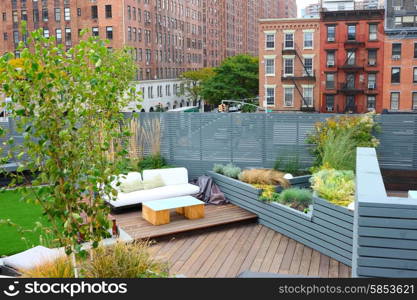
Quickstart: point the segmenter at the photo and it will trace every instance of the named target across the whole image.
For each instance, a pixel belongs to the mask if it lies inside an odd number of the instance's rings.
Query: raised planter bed
[[[317,197],[313,197],[313,210],[307,214],[298,211],[278,203],[268,203],[258,200],[262,190],[254,188],[253,186],[237,180],[210,171],[207,175],[211,176],[230,202],[258,215],[259,223],[268,227],[345,264],[351,267],[352,259],[353,221],[353,212],[343,207],[337,206]],[[292,186],[307,187],[309,176],[304,176],[291,180]]]

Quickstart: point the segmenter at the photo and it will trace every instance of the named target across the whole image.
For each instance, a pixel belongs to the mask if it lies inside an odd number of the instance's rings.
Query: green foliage
[[[14,146],[5,159],[12,159],[15,153],[25,153],[30,158],[19,167],[18,173],[26,169],[36,175],[32,182],[34,186],[44,185],[38,189],[26,190],[42,210],[49,222],[53,235],[57,237],[60,245],[64,246],[68,255],[72,252],[84,253],[78,243],[79,232],[95,247],[101,239],[109,235],[107,231],[109,227],[108,217],[109,209],[105,202],[105,197],[114,199],[116,192],[110,185],[116,170],[116,162],[125,158],[128,152],[120,144],[130,133],[119,125],[125,120],[121,110],[131,101],[138,101],[137,93],[131,83],[136,71],[135,64],[127,49],[109,51],[105,43],[95,37],[81,38],[80,43],[67,51],[62,44],[57,45],[54,37],[45,38],[41,29],[31,33],[26,45],[21,42],[17,50],[21,53],[20,67],[14,67],[14,54],[8,53],[0,58],[0,92],[14,100],[9,107],[12,116],[16,121],[17,131],[24,136],[22,147]],[[19,174],[12,181],[11,186],[15,186],[24,180]]]
[[[221,164],[215,164],[213,167],[213,171],[216,173],[223,175],[225,174],[223,174],[223,170],[224,166]]]
[[[375,113],[369,113],[365,115],[352,117],[353,116],[341,116],[329,118],[324,122],[317,123],[313,132],[307,137],[307,143],[313,145],[312,154],[315,155],[314,169],[320,168],[323,164],[324,146],[331,144],[328,141],[329,136],[334,135],[332,139],[339,139],[340,136],[347,135],[349,136],[349,141],[352,147],[356,150],[357,147],[371,147],[375,148],[379,145],[379,141],[372,135],[377,131],[379,131],[379,125],[374,121]],[[351,155],[349,159],[353,159]],[[349,162],[348,165],[353,163]]]
[[[258,189],[261,189],[262,191],[261,196],[260,194],[259,200],[265,202],[278,202],[279,198],[279,194],[277,193],[276,192],[276,186],[272,185],[258,184],[254,184],[253,186]]]
[[[279,171],[283,171],[281,172],[292,174],[293,176],[297,176],[302,175],[306,173],[301,167],[298,155],[293,155],[295,156],[278,156],[275,162],[274,166],[274,170]]]
[[[183,79],[186,84],[183,91],[181,91],[181,95],[188,95],[191,101],[198,101],[201,99],[201,95],[202,87],[204,83],[215,75],[213,68],[203,68],[203,69],[188,71],[181,74],[181,78]]]
[[[285,190],[281,192],[279,199],[279,202],[285,205],[287,205],[298,210],[303,211],[309,207],[309,206],[312,202],[312,193],[310,190],[306,189],[291,188]]]
[[[211,104],[216,105],[220,104],[221,100],[236,99],[244,99],[255,98],[259,92],[259,61],[257,57],[253,57],[249,55],[237,55],[237,56],[226,58],[219,67],[214,69],[214,75],[201,84],[201,94],[203,98]]]
[[[216,164],[214,165],[213,170],[215,172],[231,178],[238,179],[242,169],[236,166],[231,163],[230,163],[226,165]]]
[[[344,134],[336,134],[333,130],[329,130],[327,137],[323,142],[320,151],[321,151],[320,155],[322,159],[322,167],[329,169],[344,170],[348,170],[355,171],[356,167],[356,148],[352,140],[353,134],[354,134],[352,129],[347,129]]]
[[[138,162],[138,166],[137,170],[138,172],[142,172],[144,170],[159,169],[168,168],[171,166],[168,166],[165,159],[162,155],[158,154],[154,155],[151,155],[146,157]]]
[[[311,179],[312,189],[317,192],[318,196],[325,199],[334,204],[342,206],[347,206],[354,201],[355,187],[355,177],[353,171],[340,171],[332,169],[327,170],[322,170],[314,174]]]
[[[257,107],[253,105],[259,105],[256,103],[257,104],[253,103],[249,103],[252,104],[254,104],[252,105],[247,104],[243,105],[241,108],[241,112],[244,113],[255,113],[257,111]]]

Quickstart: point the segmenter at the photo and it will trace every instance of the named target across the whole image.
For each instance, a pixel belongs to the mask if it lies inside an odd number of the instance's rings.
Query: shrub
[[[290,185],[289,181],[283,177],[286,175],[282,172],[266,169],[254,169],[250,170],[246,170],[241,173],[239,177],[240,180],[249,184],[272,185],[277,186],[275,185],[280,185],[285,188],[289,187]]]
[[[261,189],[262,191],[262,192],[259,198],[260,201],[269,202],[273,202],[271,201],[277,200],[277,194],[279,197],[279,194],[275,192],[275,187],[276,186],[272,185],[254,184],[253,186],[258,189]]]
[[[168,277],[168,264],[158,261],[152,259],[149,253],[149,243],[145,242],[137,242],[132,244],[120,243],[110,246],[105,247],[101,246],[96,249],[90,251],[90,258],[78,262],[81,276],[85,278],[163,278]],[[39,266],[33,269],[23,271],[23,276],[29,278],[73,278],[74,274],[72,264],[70,258],[66,256],[53,261]]]
[[[167,165],[165,160],[163,156],[159,154],[154,154],[156,155],[151,155],[146,157],[140,161],[138,163],[138,171],[141,172],[144,170],[169,168],[168,167],[170,166]]]
[[[65,256],[52,261],[48,262],[29,270],[21,270],[23,277],[28,278],[74,278],[74,271],[69,256]]]
[[[94,250],[93,251],[93,260],[88,262],[82,269],[84,275],[88,278],[145,278],[168,277],[168,266],[164,263],[152,259],[148,251],[149,243],[145,242],[137,242],[132,244],[118,243],[109,247],[100,247]]]
[[[279,202],[285,205],[287,205],[295,209],[297,209],[303,211],[309,207],[309,206],[312,202],[312,193],[310,190],[306,189],[290,188],[292,189],[287,189],[281,192],[279,199]]]
[[[312,187],[315,192],[317,192],[318,196],[323,198],[334,204],[342,206],[347,206],[354,201],[355,187],[355,177],[353,171],[340,171],[332,169],[325,170],[320,171],[314,174],[311,179]]]
[[[352,140],[353,133],[351,129],[346,130],[345,134],[336,134],[333,130],[329,130],[327,139],[323,143],[321,148],[322,166],[328,169],[344,170],[348,170],[355,171],[356,167],[356,148]]]
[[[233,164],[229,164],[223,167],[223,174],[231,178],[238,179],[241,172],[241,169],[238,167],[233,165]]]
[[[296,176],[304,174],[305,172],[306,171],[302,170],[298,156],[294,156],[283,158],[282,156],[278,156],[278,157],[275,162],[274,166],[274,170],[279,171],[280,171],[291,174],[294,176]]]
[[[213,167],[213,171],[216,173],[224,175],[222,174],[224,174],[223,170],[224,166],[220,164],[215,164]]]
[[[374,132],[379,130],[379,126],[374,119],[375,113],[370,113],[365,115],[353,117],[351,116],[333,117],[328,119],[324,122],[317,123],[313,132],[307,137],[307,143],[314,145],[312,152],[315,156],[314,167],[320,167],[323,163],[323,148],[327,143],[330,131],[334,133],[337,136],[344,135],[348,132],[351,132],[349,141],[354,149],[358,147],[371,147],[375,148],[379,145],[379,141],[373,135]]]

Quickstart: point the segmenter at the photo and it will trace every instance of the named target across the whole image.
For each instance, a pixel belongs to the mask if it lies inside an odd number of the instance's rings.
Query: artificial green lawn
[[[19,225],[25,229],[31,229],[35,228],[35,223],[40,222],[44,225],[48,224],[46,217],[42,216],[41,207],[35,204],[31,204],[21,201],[22,195],[15,191],[0,192],[0,219],[9,219],[14,223]],[[40,244],[40,231],[19,233],[17,228],[6,225],[0,225],[0,257],[17,253],[38,245]]]

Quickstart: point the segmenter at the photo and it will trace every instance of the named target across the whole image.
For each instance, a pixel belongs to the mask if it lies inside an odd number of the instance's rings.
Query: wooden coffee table
[[[204,218],[204,209],[205,203],[191,196],[186,196],[182,197],[172,198],[161,200],[150,201],[142,203],[142,217],[149,222],[154,225],[162,225],[170,223],[170,210],[175,209],[177,213],[183,215],[188,219],[192,220],[197,219]]]

